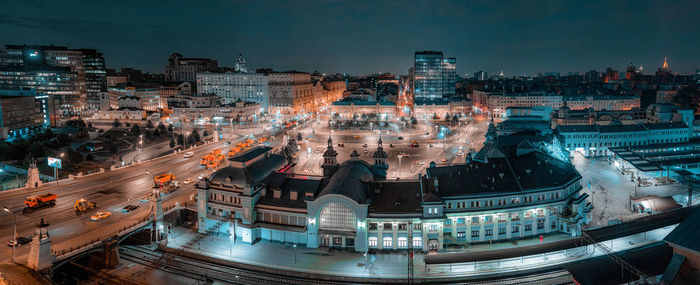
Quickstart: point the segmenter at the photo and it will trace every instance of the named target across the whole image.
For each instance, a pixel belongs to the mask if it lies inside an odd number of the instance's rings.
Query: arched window
[[[356,231],[356,219],[354,213],[344,205],[336,203],[330,203],[324,207],[321,211],[320,216],[320,229],[339,230]]]

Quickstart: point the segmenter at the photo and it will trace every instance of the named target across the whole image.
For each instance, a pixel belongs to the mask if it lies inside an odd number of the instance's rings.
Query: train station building
[[[505,241],[557,232],[571,233],[572,229],[562,219],[570,223],[584,224],[588,222],[591,207],[586,194],[581,194],[580,175],[565,157],[554,156],[539,144],[530,142],[532,135],[511,134],[487,142],[483,149],[462,163],[448,166],[436,166],[433,162],[426,172],[412,179],[386,180],[386,173],[390,167],[386,162],[387,155],[380,139],[371,163],[361,160],[355,151],[345,161],[339,162],[330,137],[322,165],[323,175],[311,176],[295,174],[281,155],[272,153],[271,148],[259,147],[230,159],[230,165],[219,170],[197,184],[199,232],[216,232],[247,243],[266,240],[315,248],[323,247],[342,248],[358,252],[414,250],[439,251],[448,247],[495,241]]]

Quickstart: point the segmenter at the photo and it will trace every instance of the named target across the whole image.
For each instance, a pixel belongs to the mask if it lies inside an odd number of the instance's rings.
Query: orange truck
[[[164,174],[157,175],[154,179],[155,188],[156,187],[161,187],[166,185],[175,180],[175,175],[171,173],[162,173]]]
[[[29,208],[38,208],[49,205],[55,205],[57,197],[57,195],[50,193],[49,193],[37,196],[31,196],[26,198],[25,202],[25,206]]]
[[[228,153],[228,156],[231,157],[235,156],[239,151],[240,153],[241,148],[239,147],[235,147],[231,149],[230,149]]]

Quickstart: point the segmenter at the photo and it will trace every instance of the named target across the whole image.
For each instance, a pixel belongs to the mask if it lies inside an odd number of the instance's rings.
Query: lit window
[[[391,248],[392,246],[392,238],[390,237],[384,237],[383,240],[383,247],[386,248]]]

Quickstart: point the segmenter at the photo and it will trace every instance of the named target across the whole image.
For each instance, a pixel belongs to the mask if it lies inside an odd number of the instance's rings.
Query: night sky
[[[162,73],[170,53],[178,52],[187,57],[209,57],[218,60],[220,66],[231,66],[239,51],[243,53],[251,68],[270,67],[279,70],[295,69],[310,72],[316,70],[327,73],[344,72],[354,74],[385,72],[405,74],[412,65],[413,52],[417,50],[442,50],[447,56],[456,57],[459,75],[482,70],[492,73],[503,70],[506,75],[532,74],[551,71],[565,73],[571,71],[603,70],[609,66],[622,71],[631,62],[638,66],[642,65],[647,73],[653,73],[667,55],[672,70],[682,73],[690,73],[700,66],[700,1],[559,1],[491,1],[487,4],[472,4],[479,1],[411,1],[131,1],[59,1],[16,1],[0,0],[0,44],[68,44],[74,48],[95,48],[104,53],[109,68],[130,67]]]

